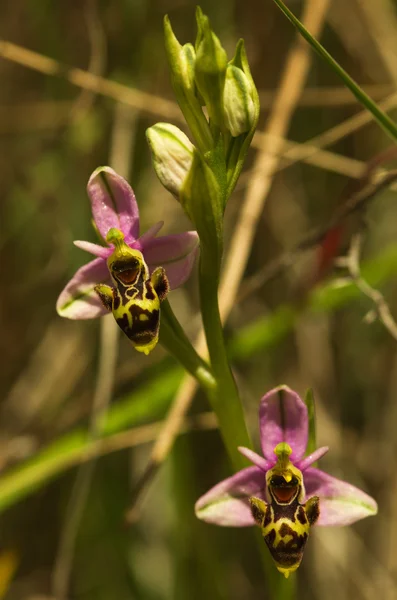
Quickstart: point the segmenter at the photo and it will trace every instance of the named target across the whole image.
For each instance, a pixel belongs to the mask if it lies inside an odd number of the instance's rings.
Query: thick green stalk
[[[201,311],[210,359],[212,371],[216,381],[217,386],[210,398],[212,407],[218,418],[219,428],[231,461],[236,469],[240,469],[246,466],[245,461],[236,448],[241,445],[252,446],[246,427],[243,409],[235,382],[228,361],[225,346],[218,302],[218,277],[214,267],[214,257],[203,245],[201,251],[199,276]]]
[[[208,393],[212,393],[216,386],[216,381],[209,366],[198,354],[189,340],[174,313],[168,301],[167,299],[162,303],[161,314],[160,342],[181,364],[199,383]]]

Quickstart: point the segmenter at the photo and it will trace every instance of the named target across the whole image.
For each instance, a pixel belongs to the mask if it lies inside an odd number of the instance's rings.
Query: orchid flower
[[[105,287],[100,285],[100,290],[94,289],[100,284],[107,284],[111,282],[110,266],[121,252],[139,255],[148,269],[143,271],[150,277],[159,265],[164,268],[170,290],[174,289],[184,283],[189,276],[198,250],[198,237],[196,232],[192,231],[161,237],[156,237],[164,222],[158,222],[139,238],[139,213],[134,193],[127,181],[109,167],[100,167],[92,173],[87,186],[87,190],[91,203],[93,218],[96,228],[103,239],[109,243],[108,247],[85,241],[75,241],[75,245],[97,257],[77,271],[61,293],[57,302],[57,310],[60,315],[72,319],[88,319],[103,316],[108,308],[100,293]]]
[[[310,526],[314,524],[339,526],[347,525],[377,512],[377,505],[374,499],[349,483],[340,480],[311,465],[328,451],[327,447],[319,448],[308,456],[304,456],[308,441],[308,409],[297,393],[286,386],[281,386],[270,391],[262,398],[259,411],[260,435],[263,457],[247,448],[241,446],[238,450],[255,465],[246,468],[216,485],[198,500],[195,508],[198,518],[217,525],[241,527],[259,524],[266,542],[280,572],[287,576],[298,567],[301,561]]]

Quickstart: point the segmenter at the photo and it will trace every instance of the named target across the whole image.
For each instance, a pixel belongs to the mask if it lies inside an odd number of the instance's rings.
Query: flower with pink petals
[[[308,456],[304,456],[308,441],[308,413],[307,406],[296,393],[286,386],[281,386],[270,391],[262,398],[259,411],[260,435],[263,457],[243,446],[238,450],[255,465],[244,469],[215,486],[198,500],[195,508],[198,518],[217,525],[241,527],[259,524],[266,542],[280,572],[287,576],[299,566],[310,526],[314,524],[340,526],[347,525],[377,512],[377,505],[374,499],[349,483],[340,480],[311,465],[328,451],[327,447],[319,448]]]
[[[164,222],[155,223],[146,233],[139,237],[139,213],[134,193],[127,181],[109,167],[100,167],[92,173],[87,186],[87,190],[91,203],[94,222],[99,233],[104,241],[111,229],[119,230],[123,234],[125,243],[132,249],[141,252],[151,275],[157,266],[164,267],[170,289],[174,289],[183,284],[190,275],[199,246],[198,234],[194,231],[160,237],[156,237]],[[114,251],[114,247],[107,247],[84,241],[76,241],[74,245],[98,257],[80,268],[62,291],[57,302],[58,315],[72,319],[88,319],[103,316],[107,311],[95,289],[99,283],[106,284],[111,282],[107,261]]]

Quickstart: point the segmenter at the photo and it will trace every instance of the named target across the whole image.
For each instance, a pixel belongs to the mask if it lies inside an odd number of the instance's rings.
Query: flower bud
[[[162,185],[178,199],[180,190],[192,164],[194,147],[186,135],[177,127],[168,123],[158,123],[147,129],[146,134],[147,138],[152,154],[153,164],[157,175]]]
[[[213,142],[211,132],[207,121],[201,107],[201,103],[198,98],[195,77],[195,52],[194,47],[190,44],[181,45],[178,41],[173,31],[168,17],[165,17],[164,22],[165,43],[168,60],[171,70],[171,76],[172,84],[176,98],[188,125],[198,146],[203,152],[207,151],[213,147]]]
[[[245,74],[243,70],[233,65],[229,64],[227,68],[223,99],[224,101],[224,114],[225,124],[233,137],[237,137],[242,134],[248,132],[251,128],[254,122],[256,115],[256,110],[253,98],[253,86],[251,82]]]
[[[198,38],[196,44],[195,77],[197,88],[205,103],[210,118],[212,122],[222,130],[224,126],[223,97],[227,64],[227,55],[218,38],[211,30],[208,18],[198,8],[197,11]]]

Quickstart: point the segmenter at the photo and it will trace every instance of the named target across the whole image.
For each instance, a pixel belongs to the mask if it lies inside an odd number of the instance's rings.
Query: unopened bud
[[[223,96],[227,63],[227,55],[218,38],[211,29],[208,19],[198,7],[196,15],[198,28],[198,39],[196,43],[195,78],[198,90],[205,103],[209,116],[212,122],[222,129],[224,125],[223,118]]]
[[[168,123],[159,123],[147,129],[146,134],[149,145],[152,153],[153,163],[156,173],[162,185],[174,195],[178,200],[180,190],[192,164],[194,147],[186,135],[177,127]]]
[[[251,128],[256,117],[256,110],[253,98],[253,85],[241,68],[229,64],[227,68],[224,92],[224,118],[226,127],[231,133],[233,137],[237,137],[242,134],[248,132]]]

